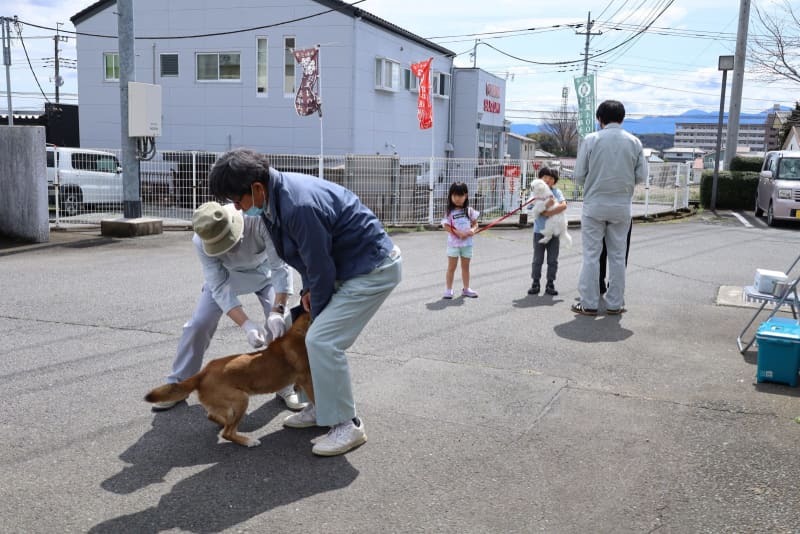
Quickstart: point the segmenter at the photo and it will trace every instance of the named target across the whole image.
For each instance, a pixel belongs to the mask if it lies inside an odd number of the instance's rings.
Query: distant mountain
[[[699,110],[690,110],[678,115],[661,115],[647,116],[640,118],[627,118],[624,122],[625,129],[635,134],[674,134],[676,122],[718,123],[718,113]],[[740,113],[740,124],[749,124],[764,123],[772,108],[758,113]],[[540,124],[530,123],[519,124],[513,123],[510,131],[519,135],[526,135],[530,133],[537,133],[541,131]],[[782,106],[781,111],[791,111],[792,108]],[[724,121],[727,122],[727,111],[724,116]]]

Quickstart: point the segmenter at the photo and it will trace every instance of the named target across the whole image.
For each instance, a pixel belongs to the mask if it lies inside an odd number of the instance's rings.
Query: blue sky
[[[694,109],[717,113],[719,106],[721,74],[717,69],[717,56],[734,54],[740,2],[734,0],[441,0],[363,0],[358,6],[399,26],[457,52],[456,66],[472,66],[474,42],[478,38],[476,66],[507,79],[506,115],[513,123],[536,122],[561,107],[562,87],[569,87],[569,106],[577,105],[572,78],[583,73],[582,55],[585,37],[575,32],[583,32],[589,11],[596,22],[593,31],[603,32],[591,38],[589,55],[602,54],[589,61],[589,71],[597,74],[597,99],[615,98],[624,102],[630,116],[678,114]],[[71,0],[0,0],[0,16],[18,15],[24,21],[50,28],[61,22],[63,30],[74,30],[68,18],[94,2]],[[800,85],[787,81],[767,82],[747,73],[744,82],[742,112],[755,112],[771,108],[774,103],[792,107],[800,95]],[[41,109],[43,100],[18,40],[12,48],[12,89],[15,109]],[[42,58],[53,58],[53,32],[22,26],[25,45],[41,86],[53,99],[52,64]],[[61,87],[62,102],[78,101],[75,69],[61,68],[66,83]],[[772,13],[780,0],[751,0],[751,21],[756,20],[756,7]],[[75,59],[74,38],[61,45],[61,58]],[[0,109],[6,109],[5,73],[0,78]],[[649,31],[629,40],[643,23],[653,21]],[[265,11],[264,21],[252,21],[266,24],[274,22]],[[751,22],[750,35],[758,33],[757,23]],[[531,62],[548,63],[574,62],[562,65],[542,65]]]

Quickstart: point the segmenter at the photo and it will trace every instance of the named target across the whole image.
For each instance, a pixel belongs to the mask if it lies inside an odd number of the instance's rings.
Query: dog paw
[[[260,440],[251,438],[250,440],[249,438],[246,444],[247,447],[255,447],[260,445],[261,444]]]

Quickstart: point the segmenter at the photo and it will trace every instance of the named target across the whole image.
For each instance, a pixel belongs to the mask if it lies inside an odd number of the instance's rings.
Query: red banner
[[[297,62],[301,64],[303,71],[303,75],[295,99],[295,107],[299,116],[307,116],[317,112],[322,116],[321,107],[321,101],[318,94],[319,75],[318,66],[319,49],[315,47],[301,50],[295,50],[293,53]]]
[[[433,127],[431,96],[430,67],[433,57],[428,60],[412,64],[411,69],[412,73],[419,79],[418,114],[420,129],[428,129]]]

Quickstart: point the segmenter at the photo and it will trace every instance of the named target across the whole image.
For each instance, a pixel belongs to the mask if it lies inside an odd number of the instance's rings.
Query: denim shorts
[[[473,246],[469,245],[470,246],[454,247],[447,247],[447,257],[455,257],[472,258]]]

